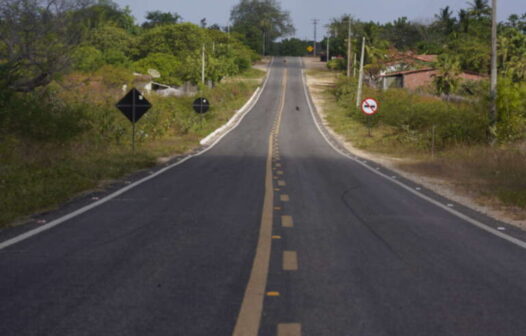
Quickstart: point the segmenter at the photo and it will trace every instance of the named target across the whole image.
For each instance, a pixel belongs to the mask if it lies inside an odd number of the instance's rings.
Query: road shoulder
[[[335,131],[330,125],[327,119],[327,111],[323,108],[327,105],[325,91],[335,84],[336,74],[325,70],[321,75],[319,71],[323,69],[323,63],[311,58],[304,58],[304,62],[306,69],[306,80],[310,95],[315,106],[315,109],[322,124],[329,134],[343,147],[352,154],[364,159],[376,162],[415,184],[420,185],[426,189],[428,189],[445,199],[450,200],[485,216],[490,217],[499,222],[503,222],[523,231],[526,229],[526,220],[522,220],[514,219],[511,214],[498,208],[482,204],[478,202],[475,195],[471,195],[456,187],[454,182],[427,176],[403,169],[404,165],[412,161],[410,159],[391,156],[371,152],[360,149],[355,146],[343,136]],[[313,70],[317,74],[313,75]]]

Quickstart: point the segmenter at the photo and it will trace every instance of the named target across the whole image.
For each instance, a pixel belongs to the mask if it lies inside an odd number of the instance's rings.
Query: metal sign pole
[[[368,136],[371,137],[372,137],[371,130],[371,121],[372,115],[368,115],[370,116],[367,116],[367,120],[368,132]]]
[[[136,93],[133,94],[132,105],[132,151],[134,154],[135,150],[135,136],[136,128],[135,130],[136,116]]]

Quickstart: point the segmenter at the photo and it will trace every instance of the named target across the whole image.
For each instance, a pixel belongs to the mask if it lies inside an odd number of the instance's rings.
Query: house
[[[405,88],[413,90],[427,85],[433,83],[433,76],[439,72],[433,68],[425,68],[423,69],[402,71],[385,74],[380,76],[382,89],[397,88]]]
[[[403,71],[380,75],[381,85],[384,90],[390,88],[404,88],[414,90],[431,84],[439,71],[434,68],[425,68],[423,69]],[[459,74],[459,78],[465,81],[477,81],[486,79],[486,77],[478,74],[463,72]]]

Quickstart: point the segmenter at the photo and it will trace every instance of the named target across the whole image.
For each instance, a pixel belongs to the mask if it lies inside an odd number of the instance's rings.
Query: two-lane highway
[[[320,133],[307,100],[300,59],[289,58],[287,63],[277,58],[257,104],[234,130],[207,151],[114,198],[51,229],[0,250],[0,335],[258,335],[358,335],[362,336],[455,335],[526,335],[526,249],[481,229],[337,152]]]

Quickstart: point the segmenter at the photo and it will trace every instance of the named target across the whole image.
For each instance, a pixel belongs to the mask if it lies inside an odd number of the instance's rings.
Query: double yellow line
[[[272,168],[273,146],[279,134],[286,96],[286,88],[288,77],[288,71],[285,69],[282,82],[282,89],[281,100],[275,123],[269,137],[268,153],[266,164],[265,191],[262,215],[256,253],[248,283],[245,292],[240,312],[237,319],[233,334],[233,336],[257,336],[259,329],[262,314],[270,260],[272,236],[273,216],[274,190]]]

